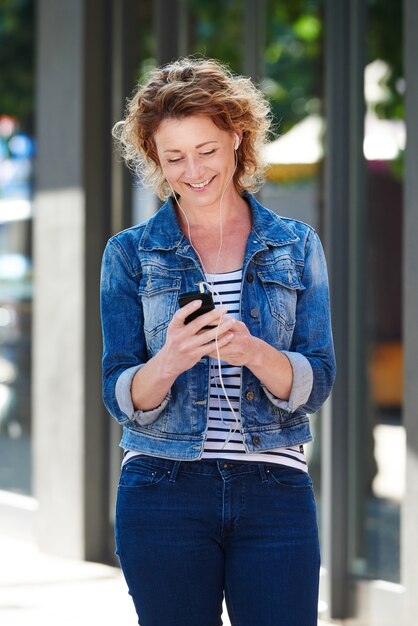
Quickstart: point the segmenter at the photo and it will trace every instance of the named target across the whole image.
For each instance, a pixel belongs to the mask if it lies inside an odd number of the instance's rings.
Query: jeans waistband
[[[126,465],[136,462],[150,468],[163,470],[170,474],[170,481],[175,481],[178,473],[202,475],[226,478],[226,477],[233,476],[258,473],[263,483],[267,480],[266,469],[277,465],[266,463],[257,463],[245,462],[217,459],[215,460],[205,459],[193,461],[176,461],[152,456],[142,455],[138,455],[129,460]]]

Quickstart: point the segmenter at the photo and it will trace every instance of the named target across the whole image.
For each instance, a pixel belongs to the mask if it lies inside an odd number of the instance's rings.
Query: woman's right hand
[[[201,306],[202,300],[196,300],[179,309],[175,314],[168,326],[166,341],[159,355],[164,357],[162,361],[167,375],[172,377],[176,377],[185,371],[191,368],[204,356],[214,351],[215,339],[219,348],[226,346],[232,337],[232,333],[228,332],[235,322],[235,318],[224,315],[227,311],[227,307],[219,307],[200,316],[186,325],[184,320]],[[204,329],[205,326],[213,326],[213,329]]]

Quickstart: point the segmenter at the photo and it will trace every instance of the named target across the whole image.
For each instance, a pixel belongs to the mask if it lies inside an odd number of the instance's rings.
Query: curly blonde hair
[[[263,181],[264,166],[261,156],[271,124],[270,106],[262,93],[257,89],[249,78],[232,75],[229,69],[215,60],[186,57],[154,70],[145,84],[138,86],[127,105],[126,118],[114,126],[113,135],[119,144],[122,155],[130,168],[140,176],[144,185],[152,187],[162,200],[168,198],[172,191],[166,182],[160,165],[154,140],[154,134],[163,120],[171,118],[178,119],[193,115],[209,116],[219,129],[232,133],[238,132],[242,139],[237,151],[237,166],[234,176],[234,184],[239,192],[256,190]]]

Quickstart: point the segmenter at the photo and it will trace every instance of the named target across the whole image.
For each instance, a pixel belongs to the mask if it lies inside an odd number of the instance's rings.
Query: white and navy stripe
[[[241,419],[239,413],[239,403],[241,388],[241,367],[232,366],[227,363],[221,361],[221,375],[228,398],[228,402],[223,391],[219,374],[219,364],[217,359],[211,359],[210,366],[210,394],[208,412],[207,437],[205,443],[202,458],[224,459],[257,462],[267,462],[291,466],[302,470],[307,471],[307,465],[302,445],[285,448],[279,448],[264,452],[256,453],[248,453],[245,448],[241,432]],[[228,315],[239,319],[242,270],[220,274],[206,274],[206,281],[213,286],[213,298],[216,306],[228,306]]]

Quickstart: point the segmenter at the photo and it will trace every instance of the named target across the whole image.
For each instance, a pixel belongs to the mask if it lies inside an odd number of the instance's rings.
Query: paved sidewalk
[[[105,565],[65,559],[42,554],[34,545],[0,535],[0,625],[5,626],[73,626],[135,626],[137,622],[135,612],[122,575],[118,568]],[[230,626],[229,620],[224,615],[224,626]],[[319,626],[326,626],[325,622],[318,622]]]
[[[43,554],[33,545],[0,536],[0,625],[5,626],[71,626],[135,626],[137,622],[131,599],[127,592],[126,585],[119,569],[105,565],[64,559]]]

